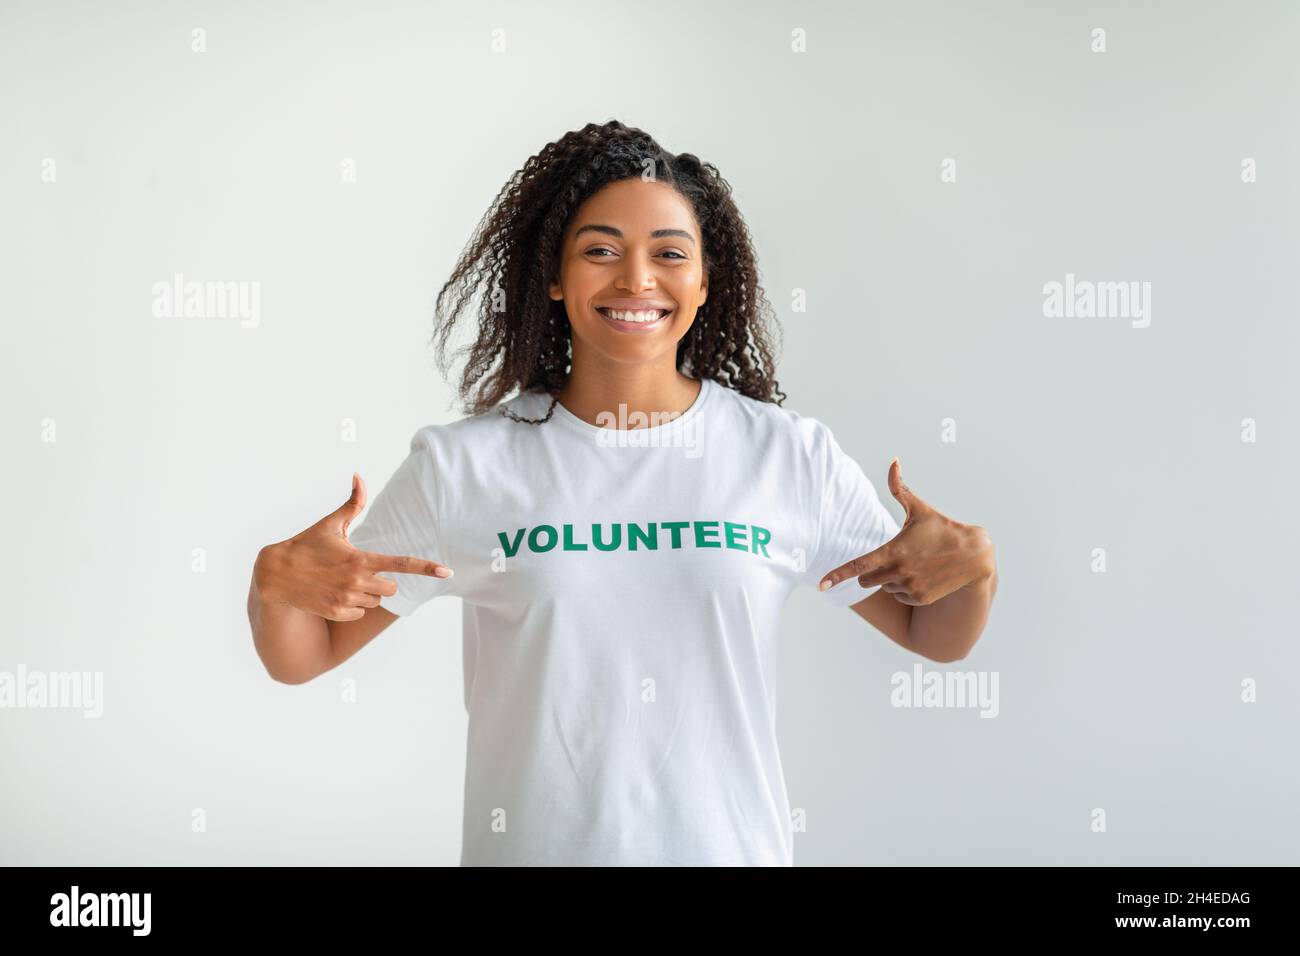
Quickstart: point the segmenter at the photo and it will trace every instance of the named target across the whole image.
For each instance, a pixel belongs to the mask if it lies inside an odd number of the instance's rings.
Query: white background
[[[782,622],[778,729],[792,806],[806,811],[797,864],[1296,864],[1300,843],[1297,761],[1296,410],[1300,15],[1290,3],[936,4],[4,3],[0,8],[0,251],[5,605],[0,670],[102,671],[105,713],[96,721],[71,710],[0,710],[0,864],[456,864],[459,855],[465,736],[458,601],[433,601],[324,678],[298,687],[272,682],[253,651],[244,605],[254,555],[342,504],[355,468],[377,494],[420,425],[460,418],[429,350],[433,298],[496,191],[527,157],[568,130],[615,117],[720,166],[754,234],[765,288],[786,329],[778,376],[790,408],[826,420],[901,520],[884,478],[895,453],[913,490],[951,517],[988,527],[997,545],[1001,585],[985,635],[967,660],[945,667],[911,656],[849,612],[796,593]],[[914,665],[998,673],[1001,713],[893,708],[890,676]],[[260,282],[261,322],[154,317],[152,286],[179,273],[192,280]],[[1066,277],[1152,283],[1151,321],[1043,317],[1043,287]],[[1242,442],[1242,419],[1256,419],[1258,441]],[[1256,159],[1258,182],[1241,182],[1245,157]],[[791,311],[793,289],[807,290],[808,311]],[[1258,702],[1240,700],[1246,678],[1258,681]],[[806,30],[807,53],[790,51],[794,29]],[[1091,831],[1093,808],[1106,810],[1107,832]],[[943,419],[955,419],[957,442],[940,441]],[[947,157],[957,160],[957,182],[939,180]],[[206,53],[191,52],[193,29],[206,30]],[[1106,573],[1092,571],[1093,548],[1106,549]]]

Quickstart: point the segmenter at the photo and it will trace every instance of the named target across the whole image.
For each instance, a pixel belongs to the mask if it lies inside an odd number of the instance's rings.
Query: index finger
[[[453,573],[451,568],[443,564],[425,559],[407,556],[392,556],[362,551],[363,559],[368,567],[375,571],[386,571],[413,574],[420,574],[442,578],[450,578]]]
[[[826,574],[819,584],[819,591],[825,591],[850,578],[858,578],[861,587],[866,588],[885,583],[893,579],[898,569],[887,543],[873,551],[848,561]]]

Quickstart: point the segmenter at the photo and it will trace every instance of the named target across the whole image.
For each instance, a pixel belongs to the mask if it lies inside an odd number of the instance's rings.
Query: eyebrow
[[[583,233],[587,231],[593,231],[607,234],[620,239],[624,238],[623,232],[618,228],[606,225],[594,224],[588,224],[580,227],[574,234],[575,241]],[[684,238],[694,244],[695,240],[690,233],[679,229],[656,229],[649,234],[652,239],[671,236]]]

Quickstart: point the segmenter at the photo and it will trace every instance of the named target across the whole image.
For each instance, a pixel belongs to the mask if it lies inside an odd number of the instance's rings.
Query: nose
[[[655,286],[655,280],[649,256],[641,252],[626,254],[624,261],[624,267],[620,272],[617,282],[619,288],[635,294]]]

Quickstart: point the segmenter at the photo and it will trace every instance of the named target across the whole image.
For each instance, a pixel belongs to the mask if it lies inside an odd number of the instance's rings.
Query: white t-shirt
[[[525,392],[482,414],[416,431],[407,457],[349,535],[357,549],[438,560],[455,570],[451,579],[394,573],[399,592],[381,605],[403,617],[440,594],[463,598],[464,694],[469,719],[461,865],[793,865],[792,823],[775,730],[776,637],[779,614],[794,586],[816,587],[824,573],[889,541],[900,529],[858,464],[841,450],[825,424],[705,379],[695,403],[678,417],[642,428],[636,418],[610,422],[618,431],[589,424],[556,403],[550,420],[537,426],[510,420],[501,408],[534,420],[545,416],[552,396]],[[844,607],[874,593],[850,578],[820,597]]]

